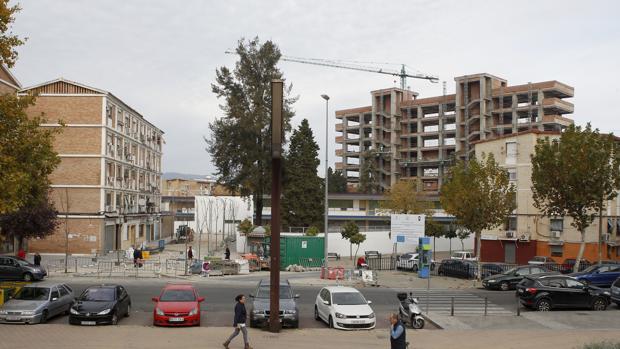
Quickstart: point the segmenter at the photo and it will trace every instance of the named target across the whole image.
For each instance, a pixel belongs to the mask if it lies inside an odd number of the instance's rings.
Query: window
[[[73,291],[71,287],[69,285],[63,284],[64,289],[65,288],[70,292],[72,292]]]
[[[69,293],[64,287],[60,286],[58,287],[59,291],[61,297],[67,296]]]
[[[507,219],[506,226],[506,230],[509,231],[516,231],[517,229],[517,217],[510,217]]]
[[[515,142],[506,142],[506,164],[516,164],[517,160],[517,143]]]
[[[509,181],[511,181],[512,182],[517,180],[517,172],[516,168],[512,168],[507,170],[509,177]]]
[[[563,255],[563,246],[552,245],[551,247],[550,245],[551,255],[551,256],[560,257],[564,256]]]
[[[60,298],[60,294],[58,290],[56,289],[58,288],[54,288],[51,294],[51,298],[53,299],[56,298],[56,299]]]
[[[611,235],[612,234],[613,234],[614,227],[614,223],[612,219],[608,219],[607,222],[607,233]]]
[[[584,286],[582,283],[576,280],[571,279],[567,278],[565,281],[568,288],[578,289],[582,289]]]
[[[563,219],[551,219],[550,222],[550,230],[553,231],[563,231]]]

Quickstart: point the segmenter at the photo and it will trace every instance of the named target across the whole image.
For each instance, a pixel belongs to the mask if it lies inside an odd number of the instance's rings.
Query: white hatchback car
[[[373,329],[376,324],[375,314],[370,306],[371,302],[366,300],[362,294],[357,289],[346,287],[335,286],[322,288],[317,296],[315,304],[314,316],[317,321],[324,321],[332,328],[347,330],[368,329]]]

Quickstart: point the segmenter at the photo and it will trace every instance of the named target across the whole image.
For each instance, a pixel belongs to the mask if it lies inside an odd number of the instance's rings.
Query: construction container
[[[324,257],[324,237],[296,236],[281,236],[280,241],[280,257],[281,261],[280,265],[280,269],[283,270],[290,265],[321,265]]]

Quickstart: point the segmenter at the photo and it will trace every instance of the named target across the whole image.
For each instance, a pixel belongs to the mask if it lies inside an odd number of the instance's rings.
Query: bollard
[[[488,299],[486,296],[484,300],[485,301],[484,306],[484,316],[487,316],[488,303]]]
[[[454,316],[454,297],[452,297],[451,300],[451,311],[450,316]]]

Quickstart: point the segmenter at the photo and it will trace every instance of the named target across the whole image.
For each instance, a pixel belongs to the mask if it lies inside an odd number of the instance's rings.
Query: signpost
[[[397,214],[391,214],[391,235],[394,243],[402,244],[417,245],[419,242],[419,238],[424,236],[425,232],[425,215]]]
[[[281,183],[281,165],[282,145],[284,136],[283,113],[283,80],[271,80],[272,107],[271,136],[272,160],[271,217],[271,233],[270,260],[271,264],[270,273],[270,304],[269,327],[270,332],[279,332],[280,328],[279,306],[280,262],[280,205]]]

